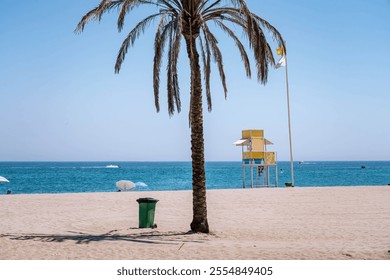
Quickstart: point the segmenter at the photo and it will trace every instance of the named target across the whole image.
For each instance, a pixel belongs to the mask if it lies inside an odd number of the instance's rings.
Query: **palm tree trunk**
[[[190,225],[193,232],[209,233],[209,228],[207,218],[206,189],[206,184],[204,160],[204,148],[203,125],[202,89],[201,76],[201,71],[199,63],[199,55],[196,48],[195,38],[189,36],[185,38],[188,56],[190,61],[191,71],[191,93],[190,114],[191,136],[192,166],[193,205],[193,220]]]

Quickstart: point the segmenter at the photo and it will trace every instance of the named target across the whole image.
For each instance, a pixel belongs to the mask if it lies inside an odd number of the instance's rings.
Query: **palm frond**
[[[267,21],[260,17],[255,14],[252,14],[254,19],[267,29],[267,30],[271,32],[274,41],[277,42],[278,45],[282,47],[285,54],[286,54],[287,48],[286,50],[286,46],[281,34],[280,33],[276,28]]]
[[[128,12],[129,12],[135,7],[140,4],[140,1],[138,0],[124,0],[123,3],[122,7],[119,13],[118,18],[117,24],[119,33],[122,29],[123,29],[125,17]]]
[[[215,20],[216,24],[231,37],[234,41],[240,52],[242,61],[243,61],[246,72],[247,77],[251,78],[251,71],[250,62],[246,51],[244,46],[238,38],[230,28],[229,28],[219,20]]]
[[[181,22],[180,18],[176,21],[177,26],[175,29],[175,35],[174,42],[173,47],[174,45],[173,54],[173,69],[172,67],[173,73],[172,71],[173,77],[173,92],[178,113],[181,111],[181,106],[180,93],[178,75],[177,66],[180,50],[181,41],[182,33],[182,29]]]
[[[77,25],[74,31],[74,32],[79,33],[83,32],[84,29],[86,24],[92,20],[96,20],[100,21],[102,17],[103,14],[109,11],[113,8],[118,7],[122,4],[123,0],[114,1],[110,0],[102,0],[98,6],[93,9],[83,16],[79,23]]]
[[[210,49],[207,39],[204,44],[201,36],[199,36],[201,50],[201,54],[203,63],[203,69],[205,82],[206,94],[206,98],[208,107],[208,111],[211,112],[212,110],[212,101],[211,97],[210,80],[211,70],[210,63],[210,59],[211,55],[210,53]]]
[[[180,3],[178,1],[168,0],[161,0],[158,2],[160,2],[165,5],[170,12],[176,15],[178,14],[178,10],[180,10]]]
[[[203,5],[201,5],[200,9],[204,9],[202,13],[202,14],[206,14],[207,12],[208,11],[219,4],[221,1],[222,0],[218,0],[214,2],[205,8],[206,4],[208,4],[209,1],[205,1],[204,0]]]
[[[210,45],[211,52],[215,62],[218,66],[218,68],[223,88],[225,97],[226,99],[227,94],[226,77],[224,71],[222,54],[218,46],[218,44],[217,40],[213,34],[210,31],[207,25],[208,24],[203,24],[201,27],[204,34],[205,40],[207,40]]]
[[[145,29],[156,17],[161,16],[161,15],[162,14],[158,13],[147,17],[137,24],[132,31],[131,31],[123,42],[118,54],[115,66],[115,73],[119,73],[122,64],[125,58],[129,46],[133,46],[134,43],[141,33],[143,33]]]
[[[172,72],[173,64],[173,54],[174,28],[171,28],[170,31],[168,44],[169,44],[168,56],[167,73],[167,94],[168,108],[168,112],[170,116],[173,115],[174,111],[174,103],[173,82]]]
[[[160,73],[162,57],[163,55],[166,42],[168,36],[168,32],[170,32],[173,24],[170,22],[166,25],[166,14],[161,19],[159,24],[157,30],[155,38],[155,45],[154,43],[155,50],[153,70],[153,86],[154,90],[155,106],[158,113],[160,111],[159,98]]]
[[[170,35],[169,42],[168,60],[167,73],[167,84],[168,106],[168,112],[171,116],[175,110],[175,105],[178,112],[182,111],[181,110],[181,104],[179,83],[178,79],[177,64],[179,55],[180,47],[180,43],[182,34],[181,20],[175,19],[174,26]]]
[[[122,0],[122,8],[121,8],[118,16],[117,25],[118,31],[121,32],[123,28],[126,15],[134,9],[143,4],[147,4],[159,6],[163,7],[158,2],[160,1],[152,0]]]

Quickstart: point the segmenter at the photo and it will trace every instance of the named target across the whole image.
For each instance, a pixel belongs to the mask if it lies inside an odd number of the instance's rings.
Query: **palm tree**
[[[189,121],[191,130],[193,204],[193,219],[190,226],[193,232],[209,233],[209,228],[207,217],[206,192],[206,183],[204,161],[203,115],[202,94],[202,70],[203,70],[206,98],[209,112],[212,108],[210,85],[211,63],[212,58],[217,66],[226,98],[227,89],[222,56],[216,37],[210,30],[209,23],[213,23],[227,34],[234,42],[238,49],[245,67],[247,77],[251,78],[251,68],[246,49],[230,26],[236,25],[241,27],[249,42],[249,48],[253,51],[256,64],[257,76],[258,81],[264,84],[267,82],[268,66],[274,66],[275,62],[271,48],[267,41],[265,31],[272,35],[273,40],[285,50],[285,44],[280,34],[272,25],[249,10],[245,0],[116,0],[102,0],[99,5],[83,16],[76,28],[75,32],[82,32],[86,24],[93,20],[101,21],[103,14],[115,9],[119,14],[117,23],[118,31],[122,30],[124,26],[125,16],[136,8],[148,5],[154,7],[156,12],[148,16],[137,24],[128,34],[119,51],[115,66],[115,72],[119,73],[128,49],[153,21],[159,18],[154,44],[154,52],[153,83],[156,111],[160,110],[159,100],[160,72],[163,57],[167,46],[167,79],[168,111],[171,116],[176,111],[181,112],[181,105],[177,66],[181,42],[184,37],[191,71]]]

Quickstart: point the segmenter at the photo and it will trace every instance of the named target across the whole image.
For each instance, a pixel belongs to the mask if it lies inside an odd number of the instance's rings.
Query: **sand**
[[[192,234],[188,232],[192,216],[192,193],[187,191],[56,194],[16,195],[0,195],[0,260],[26,260],[31,259],[48,260],[85,259],[100,260],[139,259],[143,260],[154,259],[238,259],[299,260],[306,259],[321,260],[326,259],[330,260],[359,259],[390,260],[390,187],[341,187],[258,189],[209,190],[207,194],[210,234]],[[157,205],[155,220],[157,229],[138,229],[138,204],[135,200],[140,197],[153,197],[160,200]]]

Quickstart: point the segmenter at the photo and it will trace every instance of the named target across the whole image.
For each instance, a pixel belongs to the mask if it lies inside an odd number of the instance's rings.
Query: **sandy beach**
[[[192,234],[188,232],[192,216],[192,193],[188,191],[100,193],[17,195],[0,195],[0,259],[4,260],[51,259],[49,260],[84,259],[100,260],[105,259],[272,259],[292,260],[311,259],[317,260],[328,259],[383,259],[390,261],[390,187],[337,187],[221,190],[211,190],[207,192],[209,222],[211,234]],[[159,228],[153,229],[138,229],[138,205],[136,199],[141,197],[152,197],[158,199],[155,221]]]

